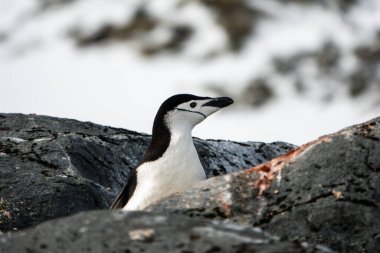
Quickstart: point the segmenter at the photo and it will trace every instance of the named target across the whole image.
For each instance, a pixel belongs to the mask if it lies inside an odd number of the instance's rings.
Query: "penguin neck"
[[[193,126],[187,123],[180,122],[176,124],[172,124],[170,127],[170,133],[171,137],[170,141],[170,145],[176,145],[180,144],[182,145],[186,144],[190,142],[193,143],[192,138],[192,132]]]
[[[187,168],[191,168],[198,167],[198,163],[200,166],[199,158],[193,142],[192,135],[192,131],[193,127],[185,123],[176,124],[176,125],[172,124],[170,127],[170,135],[171,133],[170,143],[163,156],[168,162],[169,165],[171,161],[181,161],[181,165]]]
[[[192,139],[192,132],[193,126],[185,122],[180,122],[175,124],[171,122],[168,124],[162,121],[163,122],[155,122],[152,134],[152,139],[150,144],[147,150],[144,155],[143,162],[149,162],[154,161],[162,157],[169,147],[169,145],[178,148],[182,148],[194,147]]]

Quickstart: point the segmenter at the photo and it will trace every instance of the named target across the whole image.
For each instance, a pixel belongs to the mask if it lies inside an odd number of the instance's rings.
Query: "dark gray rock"
[[[131,252],[150,252],[154,253],[167,252],[189,253],[194,252],[224,252],[228,253],[237,252],[273,253],[277,252],[288,253],[332,252],[322,247],[293,242],[281,241],[277,238],[263,232],[259,229],[243,227],[229,224],[211,223],[207,221],[174,214],[168,215],[138,212],[127,212],[94,211],[43,223],[34,228],[15,233],[10,233],[0,238],[0,252],[14,253],[27,252],[53,252],[57,253],[64,252],[118,252],[122,253]]]
[[[35,225],[49,219],[65,216],[86,210],[107,208],[123,186],[130,170],[138,164],[142,157],[144,151],[150,140],[150,136],[126,130],[97,125],[92,123],[44,116],[13,114],[0,114],[0,231],[7,231],[20,229]],[[196,139],[195,143],[200,155],[202,163],[208,176],[219,175],[240,170],[268,160],[288,151],[293,145],[282,143],[265,144],[261,143],[242,143],[211,140],[207,141]]]
[[[160,212],[172,212],[218,220],[231,221],[240,224],[258,226],[285,239],[324,244],[339,252],[380,252],[380,126],[380,117],[371,121],[345,129],[335,134],[324,136],[267,163],[242,172],[214,178],[204,182],[196,188],[192,189],[187,192],[173,196],[148,209]]]

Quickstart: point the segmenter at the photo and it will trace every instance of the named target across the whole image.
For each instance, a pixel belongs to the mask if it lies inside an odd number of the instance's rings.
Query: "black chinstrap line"
[[[191,112],[192,113],[196,113],[201,115],[205,118],[207,118],[207,116],[200,112],[194,111],[189,110],[175,107],[174,109],[181,111]]]

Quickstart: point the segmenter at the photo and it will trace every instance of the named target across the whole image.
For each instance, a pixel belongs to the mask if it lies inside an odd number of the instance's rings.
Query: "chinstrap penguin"
[[[192,136],[192,129],[210,115],[224,107],[231,105],[233,102],[232,98],[224,97],[213,98],[207,97],[203,97],[187,94],[179,94],[168,98],[161,106],[158,111],[154,120],[151,142],[145,153],[142,161],[140,165],[130,172],[127,183],[124,187],[111,206],[111,209],[136,210],[141,210],[153,203],[174,193],[183,191],[189,188],[199,181],[204,180],[206,176],[193,143]]]

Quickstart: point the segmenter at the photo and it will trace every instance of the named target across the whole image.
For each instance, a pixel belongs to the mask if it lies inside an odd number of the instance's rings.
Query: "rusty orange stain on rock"
[[[284,155],[277,157],[266,163],[258,165],[249,169],[243,171],[245,174],[258,173],[261,177],[254,182],[254,187],[259,189],[259,195],[261,196],[265,190],[270,189],[270,181],[277,179],[279,182],[281,179],[281,170],[286,166],[295,161],[297,157],[298,157],[306,151],[319,144],[329,142],[332,140],[331,136],[323,136],[318,139],[314,141],[308,143],[290,151]]]
[[[232,216],[231,215],[231,205],[225,202],[222,204],[222,208],[224,212],[224,214],[228,217]]]

